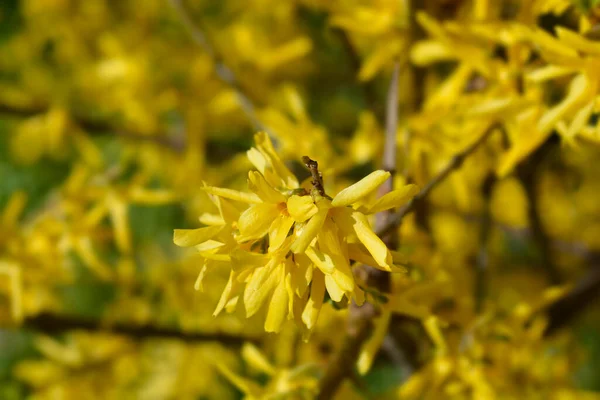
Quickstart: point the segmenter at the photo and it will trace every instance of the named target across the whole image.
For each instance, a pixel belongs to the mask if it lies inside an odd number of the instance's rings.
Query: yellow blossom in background
[[[0,233],[0,399],[315,399],[597,399],[600,365],[598,308],[600,229],[600,163],[600,3],[595,0],[370,0],[223,0],[73,1],[63,0],[7,0],[0,3]]]

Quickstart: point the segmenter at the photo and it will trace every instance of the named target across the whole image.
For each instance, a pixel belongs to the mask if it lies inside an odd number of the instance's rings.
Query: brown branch
[[[480,312],[482,308],[488,285],[487,278],[489,266],[489,258],[488,243],[492,226],[493,226],[490,201],[491,201],[492,190],[496,180],[495,174],[491,171],[484,181],[482,187],[482,192],[485,206],[485,210],[481,222],[479,242],[479,250],[476,261],[475,286],[474,290],[475,298],[475,308],[476,312]]]
[[[558,269],[553,260],[551,244],[550,239],[545,230],[541,216],[538,203],[538,177],[539,171],[548,153],[554,147],[558,145],[558,141],[556,137],[552,136],[543,145],[539,147],[528,157],[526,161],[517,166],[516,170],[518,179],[520,180],[525,191],[528,202],[528,218],[533,240],[540,254],[542,266],[545,270],[549,280],[553,284],[559,284],[562,280]]]
[[[183,5],[182,0],[169,0],[170,4],[176,13],[178,18],[194,42],[213,59],[215,66],[215,71],[218,77],[235,91],[238,102],[243,112],[253,125],[255,129],[264,131],[270,133],[269,129],[259,120],[256,114],[256,108],[253,102],[244,92],[238,79],[233,71],[225,63],[208,39],[205,33],[196,25]]]
[[[325,197],[327,196],[325,192],[322,174],[318,168],[318,162],[314,160],[310,159],[310,157],[306,156],[302,156],[302,161],[305,165],[308,170],[310,171],[312,179],[311,183],[314,190],[316,190],[319,195]]]
[[[386,122],[384,147],[382,169],[389,171],[392,175],[392,179],[388,179],[380,188],[380,194],[388,193],[392,190],[393,182],[393,175],[395,174],[397,161],[397,147],[396,142],[398,122],[398,108],[399,90],[398,86],[399,82],[400,64],[398,60],[394,66],[389,86],[387,99],[386,112]],[[386,213],[382,213],[384,217],[379,217],[378,222],[383,223],[382,219],[386,217]]]
[[[494,123],[473,143],[465,149],[453,156],[450,162],[446,165],[442,171],[426,184],[416,196],[397,212],[393,214],[387,223],[377,230],[378,236],[383,236],[393,229],[400,225],[404,217],[409,213],[414,210],[416,206],[428,196],[430,192],[446,179],[449,175],[463,164],[464,160],[482,145],[494,131],[501,128],[501,124]]]
[[[563,297],[548,307],[547,312],[548,320],[548,324],[544,333],[548,336],[553,334],[562,328],[565,327],[578,316],[582,314],[587,308],[596,303],[596,301],[600,296],[600,254],[593,254],[590,258],[590,266],[587,272],[576,282],[574,287]]]
[[[345,378],[351,375],[361,350],[362,345],[368,338],[373,328],[372,318],[358,318],[353,320],[350,314],[348,322],[349,326],[343,339],[341,347],[334,357],[329,363],[324,375],[320,382],[318,400],[323,400],[332,399]],[[363,307],[373,307],[366,302]]]
[[[233,345],[237,346],[242,344],[246,341],[255,341],[255,338],[238,336],[226,333],[217,332],[215,333],[187,332],[176,329],[158,327],[150,325],[130,325],[119,323],[109,325],[97,320],[63,315],[57,315],[49,313],[42,313],[34,316],[26,317],[20,327],[49,334],[59,334],[74,330],[80,330],[99,333],[101,332],[127,336],[127,337],[138,340],[153,339],[175,339],[187,342],[197,342],[214,341],[229,345]]]

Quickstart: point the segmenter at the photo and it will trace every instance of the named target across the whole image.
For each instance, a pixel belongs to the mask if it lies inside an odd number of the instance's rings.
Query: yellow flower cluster
[[[250,171],[248,177],[249,192],[207,186],[203,187],[219,210],[219,214],[203,214],[199,220],[208,226],[196,229],[175,230],[173,242],[182,247],[193,246],[199,251],[203,264],[196,286],[201,289],[204,275],[208,269],[226,266],[231,269],[230,278],[214,314],[219,314],[224,308],[233,309],[242,300],[248,317],[254,315],[267,303],[268,307],[265,325],[265,331],[278,332],[286,319],[294,319],[298,325],[309,331],[315,326],[326,292],[333,301],[352,300],[359,304],[365,302],[365,294],[353,275],[351,264],[356,261],[387,271],[399,270],[394,263],[394,252],[390,250],[371,228],[367,215],[397,207],[407,202],[417,191],[416,185],[411,185],[392,191],[373,201],[369,201],[370,195],[390,176],[389,172],[378,170],[340,192],[333,198],[326,195],[318,183],[311,189],[302,186],[278,156],[268,136],[262,132],[255,136],[256,146],[248,151],[247,156],[258,171]]]

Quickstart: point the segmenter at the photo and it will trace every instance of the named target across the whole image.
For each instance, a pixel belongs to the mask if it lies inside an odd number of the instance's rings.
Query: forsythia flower
[[[244,377],[238,375],[225,365],[219,365],[219,369],[222,375],[235,386],[245,394],[244,399],[248,400],[257,399],[283,398],[304,399],[312,399],[316,395],[318,380],[316,374],[316,367],[309,365],[303,365],[293,368],[283,368],[273,365],[258,348],[251,344],[247,343],[243,347],[241,353],[243,359],[248,366],[255,370],[265,374],[269,380],[266,386],[262,386],[255,382]]]
[[[405,204],[418,190],[414,184],[393,191],[374,201],[366,199],[391,175],[385,171],[376,171],[340,192],[333,199],[325,193],[317,164],[306,156],[305,160],[313,175],[313,189],[304,188],[280,159],[267,135],[259,132],[255,137],[256,147],[248,151],[248,157],[258,171],[250,171],[248,180],[249,192],[206,186],[202,188],[209,194],[219,210],[219,215],[205,214],[200,220],[208,226],[196,229],[175,231],[174,242],[180,246],[195,246],[200,253],[203,264],[197,283],[199,289],[207,268],[224,263],[231,269],[230,277],[214,315],[226,308],[231,311],[242,300],[248,317],[257,313],[264,305],[268,304],[265,326],[266,331],[278,332],[286,319],[293,319],[309,333],[314,327],[327,292],[332,301],[352,300],[361,305],[365,299],[364,293],[355,280],[351,267],[353,260],[387,271],[394,271],[394,255],[371,228],[366,216]],[[247,205],[243,212],[238,209],[239,203]]]

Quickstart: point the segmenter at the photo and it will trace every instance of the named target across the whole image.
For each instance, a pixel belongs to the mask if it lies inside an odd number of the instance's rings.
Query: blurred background
[[[245,157],[257,130],[267,130],[284,160],[302,180],[310,176],[298,159],[305,154],[318,160],[331,194],[381,166],[390,76],[401,64],[398,82],[398,183],[415,182],[423,187],[464,144],[498,118],[507,120],[507,138],[493,137],[435,190],[400,228],[401,249],[409,258],[409,279],[398,278],[399,288],[416,288],[413,300],[446,321],[444,333],[448,345],[483,361],[482,374],[500,398],[548,398],[553,391],[577,398],[600,391],[600,238],[598,94],[594,86],[581,137],[572,138],[560,121],[535,143],[518,147],[517,135],[530,129],[514,113],[533,104],[546,111],[567,97],[570,75],[549,82],[523,76],[557,60],[512,38],[513,24],[552,32],[556,26],[594,31],[600,14],[596,1],[440,1],[203,0],[1,0],[0,5],[0,399],[47,398],[237,399],[243,392],[217,369],[217,361],[264,386],[268,378],[253,368],[248,343],[254,344],[275,366],[309,365],[322,370],[340,343],[335,331],[344,324],[347,311],[326,307],[311,341],[305,344],[291,325],[278,335],[263,333],[264,314],[246,320],[242,311],[211,316],[229,276],[228,270],[211,270],[200,292],[193,287],[201,266],[193,254],[172,245],[173,229],[199,227],[198,217],[215,208],[200,188],[203,181],[219,187],[244,188],[251,165]],[[387,339],[370,372],[343,395],[370,398],[394,394],[411,377],[426,373],[436,351],[417,318],[395,315]],[[434,20],[455,23],[440,29],[414,17],[420,9]],[[452,399],[452,381],[469,381],[463,377],[438,383]],[[485,19],[498,36],[478,28]],[[596,47],[588,59],[597,62]],[[462,398],[478,398],[467,390]]]

